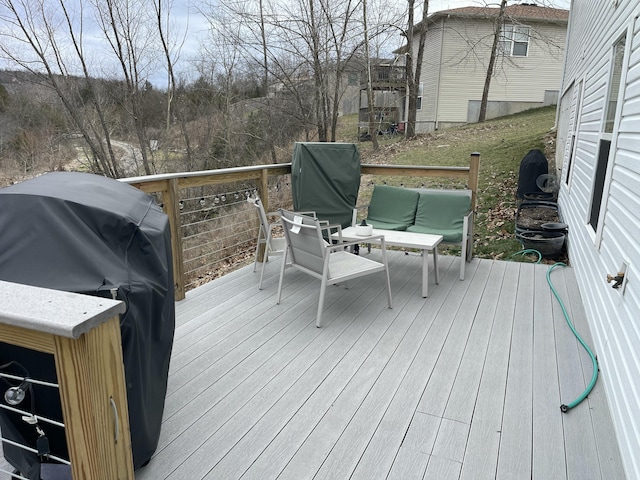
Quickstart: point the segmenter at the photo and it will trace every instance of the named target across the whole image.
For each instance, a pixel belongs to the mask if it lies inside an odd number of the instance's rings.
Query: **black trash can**
[[[1,189],[0,196],[0,280],[110,298],[114,295],[126,303],[126,311],[121,318],[121,331],[134,465],[135,470],[148,463],[158,444],[175,326],[174,288],[169,225],[167,217],[151,196],[122,182],[91,174],[56,172]],[[0,366],[15,361],[6,368],[12,373],[52,382],[57,381],[52,356],[0,343]],[[62,416],[58,392],[50,388],[33,386],[21,408],[28,410],[33,407],[38,414],[60,420]],[[4,437],[34,446],[37,435],[33,426],[26,423],[16,414],[0,409],[0,426]],[[4,456],[22,475],[35,480],[40,478],[40,457],[4,443]],[[64,458],[69,458],[63,430],[43,424],[50,442],[51,452]],[[7,380],[0,382],[0,402],[7,388]]]

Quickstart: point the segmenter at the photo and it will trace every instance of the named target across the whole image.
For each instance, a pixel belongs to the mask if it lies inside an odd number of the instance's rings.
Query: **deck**
[[[186,299],[177,304],[177,325],[161,439],[155,457],[135,475],[137,480],[186,479],[438,479],[625,479],[601,380],[586,401],[564,415],[559,407],[579,396],[591,378],[591,362],[568,327],[546,281],[547,266],[475,259],[467,266],[466,281],[458,281],[458,257],[440,256],[441,284],[429,286],[430,298],[421,298],[421,260],[419,255],[390,252],[394,309],[387,309],[381,274],[352,281],[348,290],[336,285],[328,290],[323,329],[314,327],[319,282],[294,271],[287,272],[282,305],[276,305],[278,264],[267,264],[264,290],[257,290],[258,277],[249,266],[189,292]],[[592,344],[572,268],[556,268],[550,276],[579,332],[588,344]]]

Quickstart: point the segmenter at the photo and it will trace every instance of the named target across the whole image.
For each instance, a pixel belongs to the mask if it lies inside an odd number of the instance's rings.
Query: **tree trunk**
[[[426,39],[429,0],[424,0],[423,7],[423,11],[418,41],[418,55],[414,56],[413,40],[415,28],[414,27],[414,16],[415,0],[409,0],[409,9],[407,35],[407,43],[408,53],[406,61],[407,91],[408,92],[407,123],[405,131],[405,137],[410,138],[416,136],[417,99],[419,91],[420,79]],[[414,58],[415,60],[415,69],[414,66]]]
[[[373,144],[373,150],[376,151],[379,149],[378,136],[375,119],[375,101],[372,88],[371,67],[371,62],[369,48],[369,40],[367,18],[367,5],[366,0],[362,0],[363,11],[364,33],[364,42],[366,63],[367,81],[368,122],[368,131]]]
[[[507,5],[507,0],[502,0],[499,13],[494,26],[494,35],[492,45],[491,53],[485,79],[479,113],[478,122],[484,122],[486,118],[486,114],[489,92],[497,55],[499,40],[505,15],[505,9]]]

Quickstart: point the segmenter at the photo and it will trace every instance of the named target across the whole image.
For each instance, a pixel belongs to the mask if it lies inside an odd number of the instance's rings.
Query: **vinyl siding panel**
[[[437,122],[436,115],[438,97],[436,93],[439,89],[441,56],[442,48],[442,37],[444,33],[442,21],[437,24],[431,27],[427,33],[427,38],[425,44],[425,52],[422,65],[420,82],[423,83],[423,90],[422,109],[417,112],[416,118],[418,122]],[[417,40],[414,45],[414,52],[418,51]]]
[[[440,66],[440,83],[437,114],[439,122],[467,122],[469,101],[480,101],[489,60],[493,35],[492,23],[485,21],[451,18],[441,23],[443,29],[429,36],[429,40],[442,42],[442,62]],[[529,42],[528,57],[508,57],[499,59],[496,69],[497,75],[493,78],[488,101],[515,102],[527,102],[543,104],[546,89],[559,91],[562,79],[563,49],[565,41],[566,25],[543,25],[530,23],[530,33],[534,38]],[[439,37],[444,31],[444,38]],[[468,45],[474,45],[473,50]]]
[[[584,97],[580,115],[576,152],[571,170],[572,180],[570,190],[563,182],[560,194],[560,204],[564,222],[569,224],[569,258],[578,273],[578,281],[593,335],[601,371],[601,379],[605,384],[628,479],[640,477],[640,332],[640,191],[640,22],[637,18],[640,10],[637,2],[620,2],[616,9],[609,2],[574,0],[570,16],[563,92],[575,81],[584,80]],[[630,28],[627,43],[629,47],[628,66],[623,72],[622,105],[616,131],[612,134],[612,148],[609,160],[611,170],[609,184],[605,182],[601,239],[599,244],[594,230],[587,225],[599,145],[603,126],[604,110],[609,89],[613,44]],[[607,273],[615,274],[624,260],[628,263],[626,292],[612,289],[605,281]]]
[[[481,99],[485,75],[490,53],[489,37],[492,29],[482,23],[468,20],[464,22],[455,18],[446,22],[445,38],[443,44],[443,60],[441,68],[441,88],[439,92],[439,110],[438,115],[441,120],[447,122],[467,122],[468,101]],[[475,43],[475,52],[469,52],[467,38],[470,45]],[[484,41],[479,40],[484,37]]]

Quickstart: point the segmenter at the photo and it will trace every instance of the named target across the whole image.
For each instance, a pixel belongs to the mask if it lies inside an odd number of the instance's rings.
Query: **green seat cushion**
[[[368,224],[372,225],[376,229],[392,230],[403,231],[407,230],[408,225],[403,223],[395,223],[383,222],[367,218],[366,220]]]
[[[432,190],[428,189],[420,191],[416,214],[415,223],[408,231],[423,233],[430,233],[443,235],[443,242],[462,242],[463,227],[464,223],[463,217],[469,213],[471,205],[471,196],[469,191],[441,190]]]
[[[414,225],[407,228],[407,231],[417,233],[421,233],[439,235],[443,235],[443,242],[452,243],[457,243],[462,241],[462,229],[458,230],[452,229],[439,229],[428,227]]]
[[[405,230],[414,223],[416,210],[420,194],[416,191],[398,187],[375,185],[368,210],[367,222],[376,228],[396,230]]]

